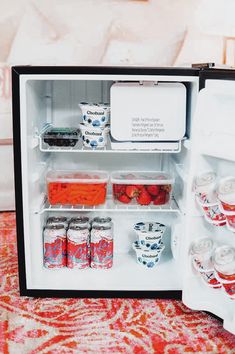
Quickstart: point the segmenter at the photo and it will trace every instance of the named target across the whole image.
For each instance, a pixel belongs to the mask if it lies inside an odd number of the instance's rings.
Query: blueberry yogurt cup
[[[157,249],[151,250],[152,249],[147,250],[144,250],[141,246],[139,241],[135,241],[132,245],[132,247],[134,250],[136,254],[136,257],[137,263],[149,269],[153,268],[159,263],[161,256],[162,253],[165,248],[165,247],[162,242]]]
[[[81,108],[82,114],[83,124],[89,126],[103,128],[109,123],[110,117],[110,105],[107,103],[92,103],[82,102],[79,104],[80,110]]]
[[[103,148],[107,145],[108,137],[110,129],[108,125],[103,128],[95,127],[91,126],[87,126],[83,123],[81,123],[80,126],[83,144],[84,146],[92,149]]]

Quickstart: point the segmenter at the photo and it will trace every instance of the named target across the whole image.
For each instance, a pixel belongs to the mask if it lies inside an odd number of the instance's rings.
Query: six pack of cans
[[[107,217],[96,217],[90,221],[88,217],[77,217],[69,220],[65,217],[49,217],[44,228],[44,266],[47,268],[60,268],[65,267],[72,268],[85,269],[89,267],[99,269],[108,269],[112,267],[113,263],[113,227],[111,218]]]

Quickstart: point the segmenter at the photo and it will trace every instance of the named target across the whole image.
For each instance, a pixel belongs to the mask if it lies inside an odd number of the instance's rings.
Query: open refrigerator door
[[[184,254],[185,269],[183,283],[183,302],[192,309],[209,311],[222,319],[225,329],[235,334],[235,206],[235,80],[234,72],[214,70],[201,72],[201,82],[206,86],[199,92],[196,111],[194,118],[191,152],[191,163],[188,177],[187,204],[187,210],[185,222],[185,240],[181,246]]]

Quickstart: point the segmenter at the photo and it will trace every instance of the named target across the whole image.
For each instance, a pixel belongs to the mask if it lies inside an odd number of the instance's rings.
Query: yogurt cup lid
[[[224,245],[215,249],[213,256],[213,263],[216,270],[221,273],[226,275],[230,275],[235,273],[235,248],[227,245]]]
[[[202,238],[198,239],[191,244],[190,251],[191,255],[202,255],[208,252],[212,252],[214,245],[214,243],[212,239],[208,238]]]
[[[224,178],[220,181],[217,192],[218,192],[218,198],[223,202],[230,204],[235,204],[235,177],[228,177]]]

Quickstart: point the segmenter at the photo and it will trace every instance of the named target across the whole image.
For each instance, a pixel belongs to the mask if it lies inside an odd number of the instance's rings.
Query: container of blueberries
[[[45,132],[42,138],[44,143],[52,147],[76,147],[74,146],[78,143],[80,136],[80,130],[76,128],[52,127]]]

